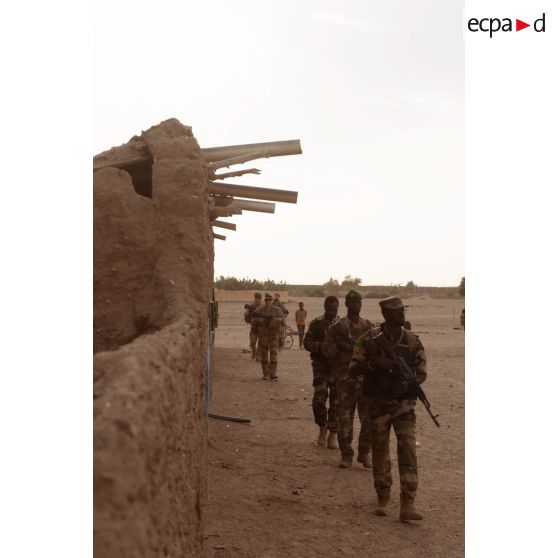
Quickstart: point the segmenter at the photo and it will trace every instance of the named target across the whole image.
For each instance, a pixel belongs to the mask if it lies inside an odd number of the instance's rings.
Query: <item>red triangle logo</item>
[[[516,19],[516,31],[519,31],[526,28],[530,26],[530,24],[524,22],[518,19]]]

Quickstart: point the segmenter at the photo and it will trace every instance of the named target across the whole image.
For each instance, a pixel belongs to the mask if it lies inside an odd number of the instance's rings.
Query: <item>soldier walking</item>
[[[254,327],[256,327],[261,355],[261,363],[264,380],[277,381],[277,365],[278,343],[281,328],[284,323],[284,319],[280,308],[272,305],[272,298],[270,294],[266,293],[264,297],[264,305],[255,309],[252,315],[251,322]]]
[[[381,516],[387,515],[386,508],[389,502],[392,483],[389,447],[390,432],[392,427],[397,438],[397,450],[400,484],[400,520],[422,520],[422,514],[415,509],[414,504],[418,483],[415,430],[416,426],[415,408],[416,404],[416,395],[410,391],[408,383],[392,373],[399,365],[388,357],[375,337],[382,334],[392,347],[395,353],[403,358],[416,375],[417,380],[420,384],[426,380],[426,357],[423,345],[416,334],[404,328],[405,320],[405,307],[399,297],[392,297],[379,303],[385,321],[380,326],[369,331],[357,341],[350,366],[350,371],[353,376],[364,373],[363,391],[367,412],[367,423],[371,434],[374,484],[378,497],[378,504],[374,513]]]
[[[284,303],[280,302],[280,293],[274,293],[273,306],[277,307],[281,310],[284,321],[280,331],[279,340],[279,349],[281,349],[284,345],[286,326],[286,319],[289,312]]]
[[[372,328],[372,323],[359,316],[362,304],[362,295],[357,291],[352,289],[346,294],[345,303],[348,315],[331,324],[327,332],[323,349],[324,355],[331,359],[332,373],[335,380],[336,400],[335,406],[339,423],[338,442],[341,453],[340,468],[346,468],[351,466],[354,453],[352,446],[354,413],[357,408],[361,426],[359,435],[357,460],[366,468],[372,468],[371,449],[371,441],[366,425],[366,417],[365,406],[361,391],[361,383],[354,377],[349,375],[349,364],[351,360],[355,343],[359,337]]]
[[[303,341],[305,330],[307,312],[304,308],[304,303],[299,301],[299,307],[295,313],[295,321],[296,321],[299,340],[299,348],[303,350]]]
[[[257,334],[257,328],[252,325],[251,324],[251,320],[254,310],[262,305],[262,295],[257,291],[254,295],[254,302],[245,306],[244,318],[246,322],[251,325],[250,330],[249,335],[249,339],[251,351],[251,355],[252,359],[260,360],[259,349],[257,346],[258,337]]]
[[[310,354],[313,372],[313,383],[314,391],[312,406],[315,422],[319,428],[318,445],[327,447],[331,449],[338,449],[337,434],[339,427],[335,410],[335,384],[329,359],[323,354],[323,344],[327,331],[331,325],[338,317],[339,300],[332,295],[325,298],[324,303],[325,313],[311,321],[307,332],[304,338],[304,347]],[[329,411],[326,405],[329,397]],[[326,435],[329,429],[329,436]]]

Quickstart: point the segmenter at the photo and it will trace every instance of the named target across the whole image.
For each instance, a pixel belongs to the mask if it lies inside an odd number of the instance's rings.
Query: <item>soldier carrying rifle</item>
[[[280,332],[278,342],[278,348],[281,349],[284,347],[286,327],[286,319],[289,312],[284,303],[280,301],[280,294],[275,292],[273,299],[273,303],[272,301],[273,306],[278,308],[281,310],[282,316],[284,320]]]
[[[272,298],[270,294],[266,293],[264,297],[264,305],[256,308],[252,314],[251,324],[256,328],[261,352],[261,360],[263,379],[266,380],[277,381],[277,355],[280,331],[284,324],[283,314],[279,307],[272,305]]]
[[[364,375],[363,394],[366,404],[367,418],[366,422],[371,435],[374,484],[378,497],[378,504],[374,513],[381,516],[387,515],[386,508],[390,500],[390,491],[392,483],[389,449],[389,437],[392,426],[397,438],[397,449],[400,483],[400,520],[422,520],[422,514],[413,507],[418,485],[415,431],[416,427],[415,407],[418,396],[425,405],[431,417],[438,427],[437,419],[431,414],[428,401],[419,385],[426,380],[426,357],[424,347],[416,334],[404,328],[406,308],[399,297],[392,297],[379,302],[384,321],[379,328],[374,328],[359,338],[355,345],[349,371],[356,377]]]
[[[249,339],[251,351],[251,355],[252,359],[260,360],[260,350],[257,344],[258,341],[257,328],[251,324],[251,319],[254,311],[258,308],[262,306],[262,295],[257,291],[254,295],[254,302],[251,304],[245,304],[244,307],[245,310],[244,315],[245,322],[251,325],[250,330],[249,335]]]

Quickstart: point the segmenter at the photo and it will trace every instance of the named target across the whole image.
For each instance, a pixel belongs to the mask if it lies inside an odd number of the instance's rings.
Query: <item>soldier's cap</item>
[[[279,293],[275,293],[274,295],[276,298],[280,298],[280,294]]]
[[[264,300],[273,300],[272,296],[268,293],[265,293]]]
[[[350,289],[346,294],[345,296],[345,300],[350,299],[348,298],[353,298],[358,300],[362,300],[363,298],[362,294],[354,289]]]
[[[386,299],[379,301],[379,306],[380,304],[381,309],[387,309],[394,310],[402,308],[406,308],[409,306],[403,304],[402,300],[398,297],[391,297]]]
[[[254,298],[257,298],[261,299],[262,297],[261,293],[257,292],[255,293],[254,294]]]

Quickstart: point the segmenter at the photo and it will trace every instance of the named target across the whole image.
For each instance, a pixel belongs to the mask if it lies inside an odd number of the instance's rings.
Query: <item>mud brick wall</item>
[[[207,169],[191,129],[172,118],[132,139],[129,143],[100,154],[94,160],[116,164],[139,154],[148,156],[147,162],[94,171],[94,541],[96,558],[175,557],[197,557],[202,555],[202,511],[206,490],[206,436],[204,386],[208,335],[208,311],[213,275],[213,243],[208,215]]]

